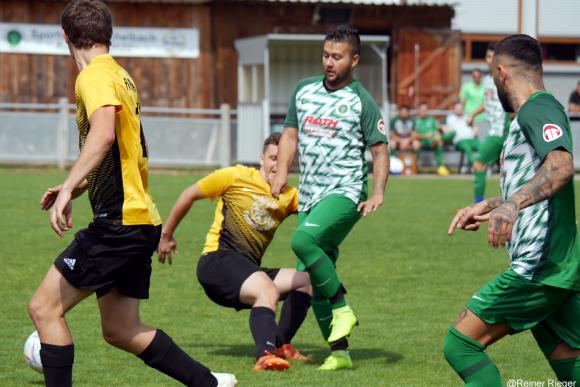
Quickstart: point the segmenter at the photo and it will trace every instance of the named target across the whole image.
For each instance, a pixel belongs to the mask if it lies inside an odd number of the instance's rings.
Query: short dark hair
[[[352,28],[345,25],[339,25],[339,26],[328,31],[324,40],[324,41],[341,42],[347,42],[350,46],[352,55],[360,55],[360,37],[357,29]]]
[[[542,50],[540,45],[536,39],[524,34],[516,34],[505,37],[496,44],[494,54],[496,57],[503,56],[507,56],[514,59],[522,64],[528,69],[540,74],[542,73]]]
[[[281,133],[279,132],[274,132],[269,136],[265,139],[262,153],[264,153],[269,145],[273,145],[278,146],[281,137]]]
[[[405,109],[407,110],[411,110],[409,105],[404,104],[400,106],[399,110]]]
[[[103,44],[110,48],[112,33],[112,19],[111,14],[108,8],[103,2],[95,0],[72,0],[67,4],[62,13],[61,18],[61,26],[72,44],[75,48],[82,49],[90,48],[95,44]]]
[[[496,43],[494,42],[490,42],[489,44],[488,42],[487,49],[485,50],[495,52],[495,47]]]

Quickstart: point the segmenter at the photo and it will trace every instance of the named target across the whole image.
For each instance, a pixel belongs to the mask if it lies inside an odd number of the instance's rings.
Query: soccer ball
[[[37,331],[34,331],[28,338],[25,343],[23,351],[25,359],[29,366],[36,371],[41,373],[43,372],[41,360],[40,355],[40,348],[41,346],[39,336]]]
[[[404,168],[404,163],[397,157],[392,156],[391,158],[390,156],[390,174],[393,175],[400,175],[402,172]]]

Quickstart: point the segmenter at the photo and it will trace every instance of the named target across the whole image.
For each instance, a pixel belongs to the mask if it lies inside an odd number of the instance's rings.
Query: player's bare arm
[[[298,142],[298,128],[292,128],[286,127],[278,145],[278,157],[277,170],[275,175],[271,182],[271,192],[274,197],[278,198],[281,192],[283,192],[287,185],[289,171],[297,150]]]
[[[551,197],[566,185],[573,177],[575,173],[573,163],[572,154],[564,150],[556,149],[548,154],[545,160],[532,179],[528,182],[517,192],[507,199],[504,203],[489,214],[485,220],[489,219],[488,232],[488,241],[489,245],[495,248],[505,245],[511,238],[513,224],[514,224],[518,217],[519,211],[523,209],[547,199]]]
[[[60,185],[48,188],[46,192],[43,195],[40,201],[41,210],[49,210],[55,202],[56,198],[62,187],[62,183]],[[72,199],[76,199],[84,193],[88,187],[88,182],[86,179],[81,182],[81,184],[73,189],[72,194]]]
[[[173,207],[165,224],[164,225],[157,251],[159,262],[164,263],[166,259],[171,266],[172,262],[172,255],[177,253],[177,244],[174,237],[174,233],[181,221],[186,216],[194,202],[206,197],[201,191],[198,185],[194,184],[183,191]]]
[[[58,194],[52,207],[50,219],[52,228],[58,235],[62,237],[64,232],[68,230],[72,227],[72,210],[71,201],[73,197],[73,192],[102,161],[113,144],[115,140],[115,122],[116,106],[104,106],[94,111],[89,120],[91,129],[88,134],[82,149],[77,160],[71,169]]]
[[[359,204],[358,211],[364,216],[368,215],[370,212],[374,212],[383,204],[385,188],[388,178],[390,159],[387,145],[384,143],[378,143],[370,147],[373,163],[373,178],[374,182],[373,189],[373,193],[370,199]]]

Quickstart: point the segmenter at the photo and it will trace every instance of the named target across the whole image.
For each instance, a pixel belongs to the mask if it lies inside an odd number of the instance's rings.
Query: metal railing
[[[230,109],[229,105],[223,103],[219,109],[173,108],[161,107],[141,107],[141,118],[149,149],[149,165],[154,166],[229,166],[233,160],[232,147],[232,136],[236,123],[236,111]],[[56,164],[62,169],[73,162],[79,153],[77,128],[74,115],[75,105],[69,104],[66,98],[62,98],[56,104],[22,103],[0,103],[0,162],[24,164],[35,163]]]

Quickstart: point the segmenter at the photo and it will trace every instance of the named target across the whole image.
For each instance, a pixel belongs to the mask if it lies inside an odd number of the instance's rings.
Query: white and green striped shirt
[[[300,177],[299,196],[299,211],[307,211],[329,194],[342,194],[357,204],[367,196],[367,168],[364,153],[367,146],[387,141],[385,125],[379,108],[367,91],[356,81],[341,89],[332,91],[325,88],[322,75],[305,79],[299,82],[293,93],[284,127],[298,128],[299,137]]]

